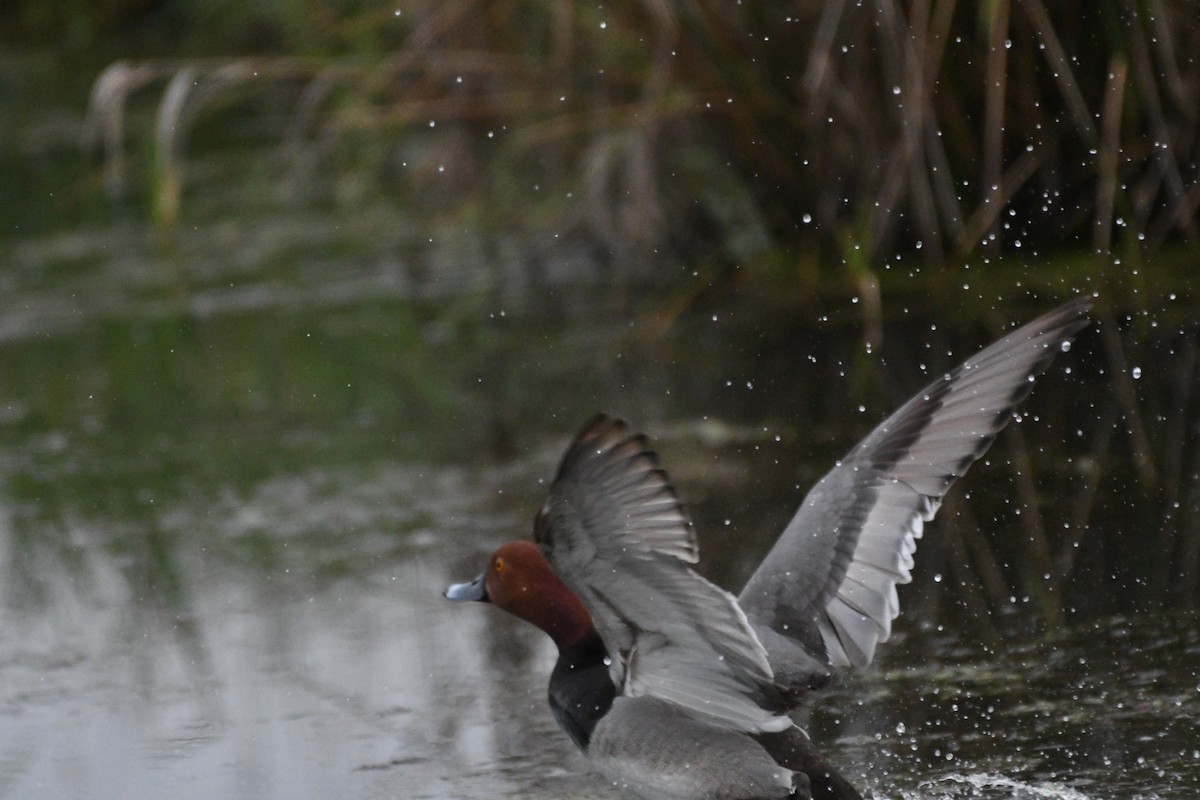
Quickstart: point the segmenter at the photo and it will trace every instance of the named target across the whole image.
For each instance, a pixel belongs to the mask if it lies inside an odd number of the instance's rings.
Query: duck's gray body
[[[587,754],[595,768],[619,787],[640,797],[664,800],[741,800],[745,798],[784,798],[792,796],[796,780],[793,771],[778,764],[761,744],[741,731],[719,727],[696,719],[674,704],[649,696],[616,698],[610,711],[596,726]]]

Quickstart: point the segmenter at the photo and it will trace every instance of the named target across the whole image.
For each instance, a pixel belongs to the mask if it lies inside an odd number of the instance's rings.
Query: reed
[[[1192,54],[1200,44],[1191,6],[1182,0],[1103,0],[1099,2],[908,0],[733,5],[715,0],[619,0],[594,9],[569,4],[415,0],[388,30],[399,33],[383,55],[190,59],[114,64],[97,79],[91,102],[92,141],[104,143],[107,184],[117,193],[128,170],[126,108],[130,96],[158,91],[151,178],[163,226],[175,225],[187,184],[182,136],[246,94],[284,98],[293,111],[277,137],[296,168],[338,168],[330,150],[370,136],[383,143],[364,164],[385,191],[417,203],[429,200],[429,182],[389,171],[387,164],[432,159],[459,180],[440,183],[453,206],[497,205],[483,222],[502,227],[528,219],[611,252],[616,277],[643,278],[671,256],[753,265],[779,253],[818,252],[835,263],[855,249],[870,266],[904,253],[932,266],[952,264],[981,255],[1066,247],[1125,252],[1193,236],[1200,199],[1200,75]],[[347,11],[326,37],[344,40],[347,30],[382,29],[386,18],[374,10]]]

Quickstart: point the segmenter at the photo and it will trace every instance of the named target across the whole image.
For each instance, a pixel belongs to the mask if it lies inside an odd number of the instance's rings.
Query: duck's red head
[[[493,552],[483,573],[471,582],[451,585],[444,593],[446,598],[457,601],[477,600],[490,603],[537,626],[550,635],[560,650],[577,643],[592,631],[590,616],[582,602],[554,573],[549,564],[532,541],[514,541],[502,545]]]

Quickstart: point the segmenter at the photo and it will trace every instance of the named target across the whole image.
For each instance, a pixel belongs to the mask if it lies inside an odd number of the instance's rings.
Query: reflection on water
[[[154,515],[155,535],[171,542],[169,566],[143,572],[142,554],[105,555],[93,546],[114,533],[85,526],[66,566],[51,541],[19,541],[10,522],[4,529],[5,587],[36,579],[41,599],[29,603],[9,592],[0,660],[4,680],[0,785],[10,797],[335,797],[388,796],[427,797],[502,796],[540,778],[552,793],[561,790],[559,763],[574,757],[552,728],[534,673],[543,672],[544,645],[487,614],[458,613],[439,597],[454,568],[479,560],[479,526],[503,527],[514,522],[495,503],[487,479],[446,468],[427,471],[382,462],[363,472],[330,470],[266,481],[240,501],[179,501]],[[17,575],[15,556],[37,567],[37,577]]]
[[[164,301],[145,314],[119,304],[98,315],[55,317],[49,330],[23,317],[0,350],[0,798],[610,798],[618,795],[595,777],[554,724],[543,695],[554,653],[541,635],[487,608],[448,604],[439,596],[446,583],[472,577],[496,542],[525,534],[566,436],[592,412],[605,408],[648,423],[702,530],[706,571],[728,586],[742,581],[810,483],[877,415],[844,412],[844,396],[861,396],[853,330],[767,330],[745,310],[750,339],[723,325],[680,326],[669,340],[617,322],[510,323],[465,306],[433,309],[356,296],[326,303],[196,311]],[[1194,619],[1158,615],[1081,617],[1075,632],[1040,639],[1022,634],[1024,617],[982,649],[973,628],[939,631],[929,609],[955,603],[942,572],[955,553],[933,530],[918,554],[938,575],[901,594],[908,614],[877,665],[821,696],[806,723],[848,775],[880,798],[1159,798],[1196,796],[1200,779],[1200,641]],[[1000,455],[964,503],[986,525],[1014,525]],[[1063,430],[1064,401],[1049,394],[1040,406],[1039,430]]]
[[[446,604],[439,593],[448,581],[474,573],[497,532],[521,529],[527,506],[519,484],[533,485],[551,466],[539,455],[502,475],[378,462],[356,469],[325,469],[263,481],[239,500],[198,496],[177,500],[152,515],[157,537],[172,543],[157,570],[139,563],[152,556],[101,546],[118,533],[87,522],[71,533],[67,556],[54,541],[18,536],[10,519],[3,527],[4,585],[36,584],[26,596],[7,591],[0,655],[1,790],[4,796],[31,798],[287,797],[532,798],[618,796],[591,774],[553,723],[543,695],[553,654],[543,637],[486,607]],[[876,667],[824,695],[808,724],[851,776],[882,798],[1018,798],[1186,797],[1169,787],[1199,774],[1200,636],[1192,620],[1106,619],[1070,636],[988,655],[935,632],[912,630],[894,643]]]

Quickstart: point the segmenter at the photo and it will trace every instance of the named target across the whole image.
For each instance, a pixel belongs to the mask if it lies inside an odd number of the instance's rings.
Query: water
[[[786,423],[739,423],[786,397],[770,367],[735,357],[707,374],[758,374],[768,391],[698,375],[692,364],[659,364],[662,345],[630,343],[624,321],[600,318],[548,332],[542,323],[473,323],[472,339],[394,298],[356,298],[331,304],[278,300],[252,311],[235,302],[208,315],[169,299],[56,319],[51,330],[26,320],[0,347],[4,384],[0,455],[4,470],[0,524],[0,796],[18,798],[597,798],[616,797],[558,732],[543,698],[553,650],[540,634],[486,607],[449,604],[439,596],[446,583],[472,577],[496,542],[525,535],[565,439],[590,410],[623,406],[645,416],[703,530],[708,572],[731,586],[744,577],[810,480],[852,441],[844,430],[809,441]],[[1086,619],[1051,638],[1016,633],[989,651],[963,630],[941,630],[921,617],[919,592],[904,592],[905,622],[872,668],[817,698],[806,724],[848,776],[878,798],[1183,798],[1200,792],[1200,638],[1193,617],[1158,614]],[[710,420],[678,416],[677,406],[701,407],[688,382],[716,387]],[[622,354],[627,365],[594,377],[595,349]],[[983,504],[983,477],[970,502]]]
[[[447,582],[474,574],[491,542],[524,531],[528,495],[551,466],[541,450],[502,471],[474,466],[417,466],[384,457],[350,467],[306,467],[265,478],[242,492],[187,491],[138,519],[98,519],[64,507],[62,539],[6,522],[3,531],[6,597],[0,683],[0,794],[20,798],[389,797],[427,798],[614,797],[556,729],[543,698],[553,652],[540,635],[486,607],[448,604],[439,597]],[[1200,754],[1195,715],[1200,703],[1200,636],[1192,619],[1100,619],[1069,635],[986,654],[946,634],[909,628],[874,667],[819,699],[808,725],[848,775],[880,798],[1159,798],[1195,796]]]

